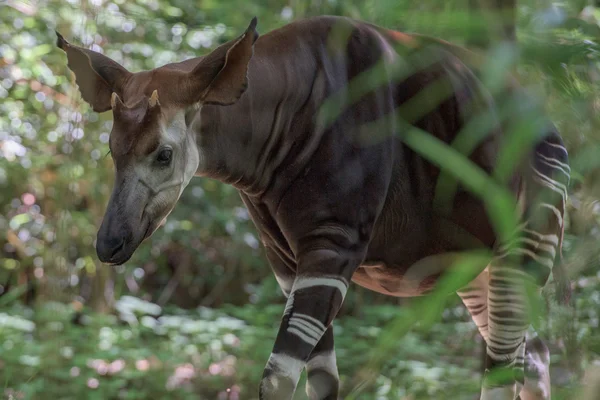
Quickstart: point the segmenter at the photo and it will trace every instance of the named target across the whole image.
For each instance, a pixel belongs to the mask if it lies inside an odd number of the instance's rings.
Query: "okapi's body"
[[[522,213],[524,237],[510,254],[524,256],[519,265],[513,265],[502,252],[483,202],[459,186],[449,208],[442,213],[433,202],[441,170],[406,146],[401,137],[410,123],[450,145],[473,115],[494,110],[495,104],[457,48],[422,37],[406,35],[339,17],[320,17],[296,22],[256,39],[253,23],[244,35],[206,56],[134,75],[124,70],[114,73],[116,66],[59,38],[59,44],[69,55],[69,64],[76,73],[83,96],[98,112],[113,108],[116,129],[110,138],[117,171],[116,188],[98,236],[98,255],[103,262],[124,263],[143,239],[149,236],[168,213],[193,174],[219,179],[237,187],[259,232],[275,276],[288,300],[277,339],[260,386],[260,399],[290,399],[304,366],[308,372],[307,392],[313,399],[333,399],[338,397],[338,382],[331,324],[341,306],[350,281],[383,294],[395,296],[417,296],[431,290],[440,276],[456,261],[459,252],[481,247],[496,250],[496,258],[461,294],[488,345],[488,367],[509,367],[517,373],[501,386],[484,385],[482,399],[515,399],[525,358],[530,375],[521,393],[523,400],[549,399],[547,353],[523,344],[530,321],[525,313],[526,300],[520,289],[523,280],[533,280],[541,288],[549,277],[559,245],[569,169],[566,151],[557,132],[542,132],[535,148],[524,157],[506,183]],[[491,124],[487,135],[468,155],[473,162],[488,173],[493,172],[505,132],[500,123]],[[352,102],[346,88],[380,62],[379,84]],[[440,82],[449,93],[439,101],[414,102],[428,85]],[[343,111],[331,121],[319,114],[324,103],[334,95]],[[545,192],[556,194],[543,202],[534,202],[536,193]],[[398,64],[415,70],[398,80]],[[137,206],[134,217],[124,217],[128,202]],[[548,210],[543,220],[529,220],[538,209]],[[80,61],[83,54],[89,58],[92,71]],[[90,89],[85,80],[99,79]],[[533,267],[519,267],[535,261]]]

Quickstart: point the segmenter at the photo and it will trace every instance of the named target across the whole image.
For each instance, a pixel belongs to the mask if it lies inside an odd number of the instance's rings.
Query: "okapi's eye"
[[[160,164],[167,165],[170,163],[172,155],[172,149],[168,148],[164,148],[159,152],[156,159]]]

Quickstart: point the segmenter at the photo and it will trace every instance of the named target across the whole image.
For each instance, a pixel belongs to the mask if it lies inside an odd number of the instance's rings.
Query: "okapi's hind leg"
[[[330,325],[311,354],[306,366],[307,375],[306,390],[308,397],[312,400],[337,400],[339,395],[339,378],[334,347],[333,325]]]
[[[509,246],[505,245],[497,248],[497,255],[488,268],[489,272],[488,299],[488,332],[486,370],[481,400],[515,400],[525,380],[525,336],[532,319],[528,302],[528,290],[539,296],[553,268],[556,256],[560,249],[570,169],[566,150],[557,134],[551,134],[536,146],[528,169],[523,177],[524,186],[518,197],[524,201],[523,225],[519,229],[520,234]],[[490,374],[492,371],[501,372],[503,375]],[[499,379],[487,379],[494,375]],[[532,393],[525,391],[524,396]]]
[[[481,400],[497,399],[502,400],[545,400],[550,399],[549,354],[547,348],[534,332],[526,336],[531,320],[527,295],[525,291],[528,286],[541,296],[541,289],[547,281],[560,248],[570,169],[568,165],[567,153],[558,135],[552,134],[536,147],[528,173],[524,178],[525,188],[520,194],[525,203],[523,224],[520,228],[521,235],[509,246],[500,247],[494,260],[476,279],[458,293],[464,302],[486,343],[486,370]],[[488,379],[492,370],[504,372],[503,379],[497,381]]]
[[[525,382],[520,394],[520,400],[551,400],[550,366],[550,356],[548,348],[544,342],[537,336],[537,333],[532,330],[527,334],[526,344],[525,361]]]
[[[548,349],[541,339],[538,336],[531,326],[526,336],[525,347],[524,361],[524,385],[520,392],[519,400],[550,400],[551,387],[550,383],[549,366],[550,359]],[[489,339],[488,326],[488,289],[489,273],[487,267],[482,273],[465,288],[457,292],[463,301],[486,344],[486,348]]]

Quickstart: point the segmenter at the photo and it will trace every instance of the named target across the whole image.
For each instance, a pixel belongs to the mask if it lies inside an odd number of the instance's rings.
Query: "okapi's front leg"
[[[321,350],[317,346],[326,332],[331,332],[330,326],[341,306],[347,290],[350,277],[361,261],[359,257],[348,255],[346,251],[338,249],[322,249],[312,250],[298,256],[298,273],[294,281],[286,306],[273,351],[267,363],[260,386],[260,400],[282,400],[291,399],[294,392],[302,370],[315,350]],[[323,374],[326,368],[317,367],[323,360],[330,370],[333,354],[317,359],[320,353],[314,352],[313,363],[308,365],[309,378],[308,384],[316,399],[337,399],[336,386],[330,384],[328,391],[326,385],[316,384],[323,381]],[[327,336],[322,346],[328,347]],[[331,337],[331,347],[333,347],[332,333],[328,333]]]
[[[339,388],[339,377],[334,347],[333,325],[330,325],[313,350],[306,365],[307,374],[306,391],[310,399],[319,399],[332,398],[337,399]],[[283,293],[287,299],[290,295],[295,276],[295,272],[286,264],[276,250],[266,244],[265,248],[266,254],[277,281]]]
[[[306,366],[307,375],[306,392],[310,399],[337,399],[339,394],[339,377],[334,346],[333,323],[328,328],[311,354]]]

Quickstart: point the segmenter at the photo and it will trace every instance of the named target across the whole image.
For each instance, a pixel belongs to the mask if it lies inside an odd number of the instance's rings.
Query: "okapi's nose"
[[[97,235],[96,251],[99,259],[101,262],[114,264],[119,263],[122,256],[122,252],[126,240],[126,236],[123,227],[119,222],[119,219],[115,217],[108,211],[104,218]]]
[[[123,248],[125,241],[123,237],[116,236],[112,237],[109,236],[101,238],[99,234],[97,241],[96,250],[99,260],[104,263],[114,263],[119,259],[118,255]]]

